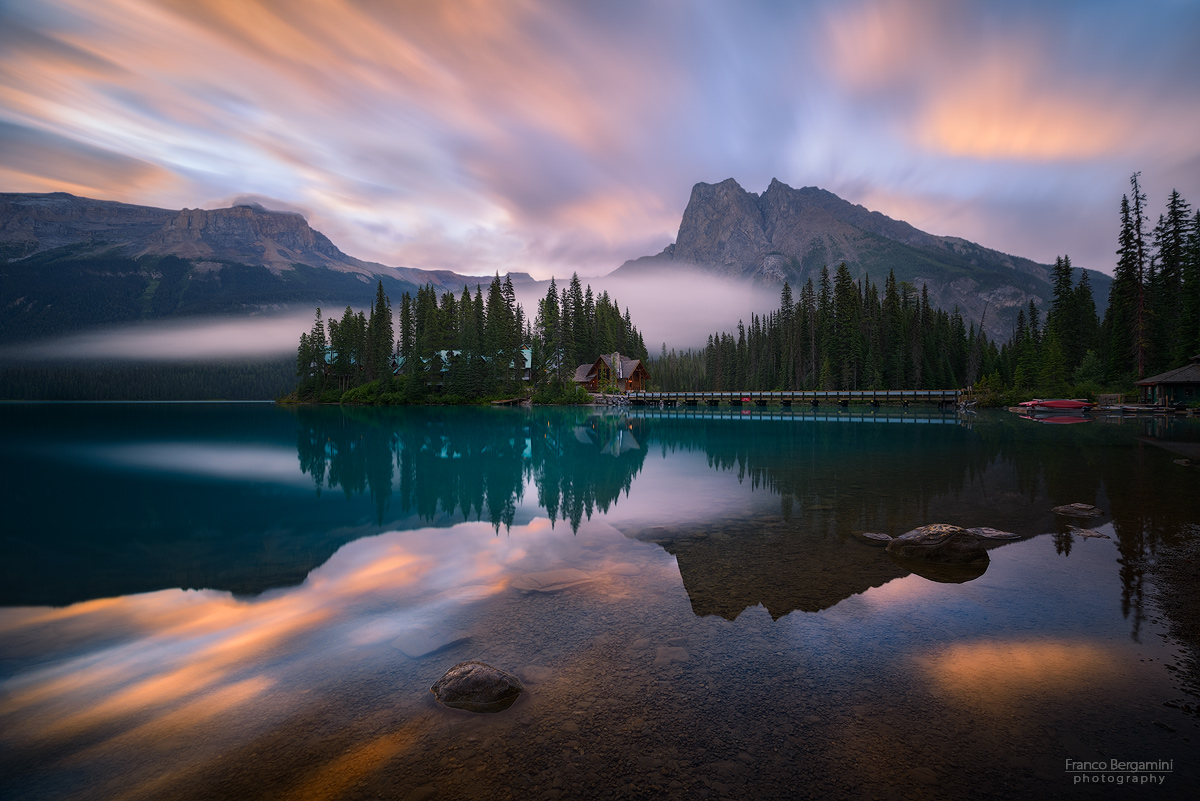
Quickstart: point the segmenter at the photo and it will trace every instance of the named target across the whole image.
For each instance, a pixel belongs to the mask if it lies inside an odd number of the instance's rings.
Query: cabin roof
[[[611,369],[618,378],[625,379],[632,377],[639,368],[646,376],[650,375],[640,360],[627,357],[618,353],[612,354],[602,354],[597,361],[597,363],[602,362]],[[614,357],[619,360],[618,364],[614,365]]]
[[[1200,383],[1200,356],[1192,358],[1191,363],[1182,367],[1138,381],[1137,385],[1146,386],[1164,384]]]
[[[582,364],[577,367],[575,372],[574,381],[578,383],[586,383],[597,377],[602,366],[608,369],[611,373],[613,378],[619,380],[628,380],[638,373],[648,380],[649,374],[644,364],[639,360],[615,353],[613,354],[601,354],[594,363]]]

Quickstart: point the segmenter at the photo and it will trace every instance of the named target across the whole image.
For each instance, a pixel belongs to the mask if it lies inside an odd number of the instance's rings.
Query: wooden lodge
[[[1200,355],[1192,357],[1188,365],[1139,381],[1142,404],[1161,406],[1165,407],[1188,402],[1200,401]]]
[[[641,360],[628,358],[617,353],[601,355],[594,363],[579,365],[575,373],[574,381],[589,392],[613,391],[624,392],[634,392],[646,390],[650,377],[648,371]]]

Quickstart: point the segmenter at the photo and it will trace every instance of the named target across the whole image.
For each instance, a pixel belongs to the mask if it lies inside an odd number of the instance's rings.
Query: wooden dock
[[[678,391],[633,392],[627,394],[629,401],[636,405],[671,406],[717,406],[724,404],[735,407],[744,405],[765,406],[775,404],[783,406],[803,405],[816,406],[827,404],[847,406],[853,403],[879,406],[886,403],[905,406],[911,403],[935,404],[940,407],[955,406],[966,395],[961,389],[934,390],[799,391],[747,392],[700,392]]]

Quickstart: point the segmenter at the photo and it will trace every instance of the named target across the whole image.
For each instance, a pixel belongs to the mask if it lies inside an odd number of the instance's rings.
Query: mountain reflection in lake
[[[199,405],[7,405],[0,416],[6,491],[12,499],[0,577],[0,792],[7,798],[548,797],[952,797],[1071,789],[1064,758],[1176,759],[1157,795],[1183,795],[1194,777],[1194,719],[1166,706],[1182,697],[1169,669],[1176,656],[1146,600],[1145,567],[1157,548],[1195,535],[1200,513],[1194,469],[1174,462],[1200,444],[1200,428],[1189,420],[1100,420],[1081,426],[1040,426],[1000,412],[961,419],[938,412],[366,409]],[[963,584],[939,584],[909,573],[860,536],[865,530],[898,534],[929,521],[1018,532],[1024,539],[992,548],[988,572]],[[479,716],[438,707],[427,689],[451,664],[479,658],[522,675],[529,691],[506,712]],[[550,594],[514,588],[518,575],[570,567],[587,574],[582,582]],[[1090,522],[1057,519],[1049,509],[1071,501],[1096,504],[1107,514]],[[1111,539],[1072,534],[1072,521]]]

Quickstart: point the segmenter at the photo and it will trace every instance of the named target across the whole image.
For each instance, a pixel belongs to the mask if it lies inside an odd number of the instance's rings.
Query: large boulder
[[[893,558],[908,561],[932,562],[937,564],[960,565],[989,562],[988,554],[979,537],[962,528],[948,524],[941,523],[923,526],[906,533],[888,543],[886,549]]]
[[[431,688],[436,698],[443,705],[474,712],[489,713],[502,711],[512,705],[524,689],[519,679],[510,673],[476,660],[470,660],[453,665]]]
[[[1098,508],[1092,505],[1083,503],[1073,503],[1055,507],[1051,510],[1056,514],[1068,517],[1083,518],[1097,517],[1102,516],[1103,512]]]

